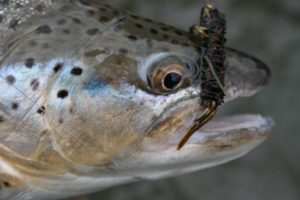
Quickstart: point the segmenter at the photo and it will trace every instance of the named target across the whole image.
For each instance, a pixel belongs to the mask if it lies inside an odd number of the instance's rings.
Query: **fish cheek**
[[[57,93],[50,95],[49,110],[47,114],[51,120],[49,122],[55,142],[61,155],[71,161],[84,165],[100,166],[111,163],[113,159],[121,159],[132,155],[139,150],[139,147],[144,136],[144,131],[148,121],[151,117],[150,110],[132,100],[134,94],[134,90],[126,90],[118,81],[110,82],[114,79],[113,75],[109,73],[109,77],[102,71],[101,73],[94,71],[78,84],[76,84],[68,90],[60,90],[56,88],[63,88],[65,82],[59,83],[52,89]],[[124,70],[118,70],[116,74],[126,79],[124,73],[129,71]]]
[[[104,165],[110,163],[113,158],[120,158],[124,156],[125,152],[135,152],[142,139],[142,133],[136,126],[139,117],[138,114],[140,110],[137,106],[108,94],[102,95],[100,90],[97,96],[91,96],[88,94],[74,94],[77,98],[72,99],[69,105],[73,105],[73,106],[62,108],[49,114],[56,116],[57,120],[51,122],[50,124],[56,143],[61,154],[74,162],[85,165]]]

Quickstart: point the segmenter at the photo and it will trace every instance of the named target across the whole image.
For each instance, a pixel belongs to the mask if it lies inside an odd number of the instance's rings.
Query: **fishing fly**
[[[203,107],[202,116],[196,120],[193,126],[182,139],[178,145],[177,149],[180,150],[185,145],[192,135],[209,121],[216,115],[219,106],[223,104],[225,95],[224,90],[225,62],[226,59],[225,54],[225,46],[226,40],[225,36],[226,32],[226,24],[225,15],[213,4],[210,3],[202,8],[200,24],[192,26],[190,30],[190,38],[195,44],[200,54],[199,66],[201,67],[201,106]]]

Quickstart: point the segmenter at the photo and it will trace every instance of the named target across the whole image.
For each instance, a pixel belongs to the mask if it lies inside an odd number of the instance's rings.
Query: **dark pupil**
[[[164,82],[165,87],[169,89],[173,89],[181,82],[182,76],[176,73],[170,73],[165,77]]]

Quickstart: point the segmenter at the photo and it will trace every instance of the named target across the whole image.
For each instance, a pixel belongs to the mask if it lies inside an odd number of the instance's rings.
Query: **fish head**
[[[177,146],[183,136],[187,133],[202,114],[201,99],[201,69],[200,54],[188,33],[176,28],[131,14],[94,1],[55,1],[51,7],[37,16],[28,14],[25,19],[13,24],[9,17],[5,18],[4,22],[15,26],[0,29],[6,34],[1,34],[1,64],[11,67],[23,67],[14,71],[20,85],[14,84],[14,88],[27,96],[39,97],[25,110],[25,116],[38,102],[43,101],[42,120],[31,122],[35,127],[40,124],[50,133],[51,147],[71,165],[98,167],[108,166],[116,171],[127,171],[143,176],[154,169],[159,173],[169,174],[180,171],[187,172],[212,166],[229,161],[245,154],[267,138],[273,124],[271,119],[255,115],[246,115],[212,120],[204,127],[196,132],[182,150],[178,151]],[[246,54],[230,49],[226,49],[225,102],[241,97],[252,96],[269,82],[270,72],[262,62]],[[27,92],[28,88],[24,88],[22,82],[33,78],[37,75],[41,76],[38,90]],[[50,143],[37,141],[32,149],[45,153]],[[40,162],[45,162],[43,155],[36,160]],[[46,162],[53,162],[49,156]],[[21,15],[17,12],[11,15]],[[27,137],[26,142],[32,142]]]
[[[267,138],[271,125],[271,120],[257,116],[250,116],[234,117],[227,120],[209,124],[207,129],[199,130],[187,144],[182,151],[177,151],[177,146],[181,139],[189,130],[202,114],[200,94],[201,90],[201,82],[200,78],[201,70],[200,54],[187,33],[172,27],[151,22],[139,24],[134,21],[118,18],[109,22],[102,34],[94,35],[84,44],[78,48],[73,66],[81,66],[80,69],[64,69],[50,91],[47,113],[50,119],[56,119],[49,122],[59,151],[65,158],[82,165],[95,166],[109,165],[120,170],[131,168],[157,166],[195,162],[201,163],[201,167],[207,167],[231,160],[244,154]],[[269,81],[270,72],[264,64],[248,55],[228,49],[227,53],[226,92],[226,100],[252,95],[260,89]],[[80,78],[73,78],[72,71],[80,70]],[[68,92],[67,98],[58,98],[61,92]],[[168,31],[168,35],[160,34],[160,30]],[[139,26],[148,31],[139,31]],[[61,90],[68,87],[67,91]]]

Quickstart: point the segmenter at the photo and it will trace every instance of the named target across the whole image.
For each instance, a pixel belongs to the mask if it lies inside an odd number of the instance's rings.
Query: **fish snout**
[[[242,52],[232,49],[227,49],[227,67],[225,77],[225,91],[226,95],[225,100],[229,101],[239,97],[247,97],[251,96],[255,94],[265,87],[270,81],[272,75],[270,70],[265,63],[254,57]]]

